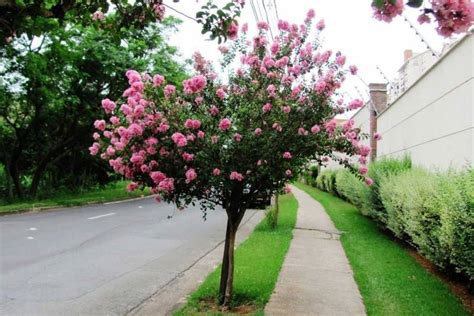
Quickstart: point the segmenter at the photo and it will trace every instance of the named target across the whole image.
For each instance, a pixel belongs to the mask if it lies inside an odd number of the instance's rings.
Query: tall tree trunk
[[[7,167],[15,188],[15,192],[18,198],[23,198],[23,191],[21,185],[20,178],[19,174],[18,169],[15,162],[11,162],[8,167]]]
[[[226,210],[228,218],[227,223],[226,234],[222,264],[221,276],[219,294],[219,303],[223,308],[225,310],[229,308],[232,299],[233,289],[234,265],[234,252],[236,233],[245,213],[246,209],[241,201],[242,193],[242,188],[233,191],[231,197],[229,205],[227,205]]]
[[[237,227],[235,227],[234,223],[231,223],[231,219],[229,218],[227,223],[226,236],[222,265],[222,266],[219,295],[219,302],[224,308],[228,308],[232,299],[233,285],[234,261],[234,254],[235,240],[237,231]]]

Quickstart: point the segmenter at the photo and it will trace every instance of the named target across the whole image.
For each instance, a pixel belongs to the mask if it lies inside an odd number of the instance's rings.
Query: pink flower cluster
[[[437,28],[436,28],[439,34],[446,37],[450,36],[454,33],[460,33],[467,32],[469,28],[473,24],[474,18],[474,2],[467,0],[431,0],[431,6],[438,24]],[[427,22],[427,17],[422,17],[420,22]]]
[[[206,87],[207,81],[206,77],[203,75],[197,75],[189,79],[183,81],[184,93],[187,94],[199,93],[200,92]]]
[[[392,4],[390,0],[385,0],[384,5],[382,8],[377,7],[374,3],[372,7],[374,11],[374,17],[379,20],[386,22],[391,22],[393,18],[397,16],[402,14],[404,7],[403,1],[401,0],[396,0],[394,5]]]

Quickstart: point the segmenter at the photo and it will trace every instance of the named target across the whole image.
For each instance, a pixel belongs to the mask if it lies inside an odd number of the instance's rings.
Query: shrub
[[[368,187],[359,179],[352,173],[348,170],[343,169],[337,172],[335,177],[336,185],[337,192],[339,196],[361,209],[363,201],[362,202],[362,197],[368,193],[363,192],[368,190]]]
[[[338,195],[338,193],[336,187],[336,173],[339,171],[331,170],[324,170],[324,171],[320,173],[316,180],[316,187],[322,190],[333,194]]]
[[[380,189],[380,197],[386,212],[386,226],[398,237],[409,240],[418,248],[420,252],[438,266],[443,267],[452,266],[459,272],[466,274],[469,278],[474,279],[474,180],[474,172],[459,173],[449,172],[441,174],[435,174],[416,168],[383,180]]]
[[[316,187],[316,180],[318,176],[319,172],[319,165],[310,165],[302,174],[303,182],[311,186]]]

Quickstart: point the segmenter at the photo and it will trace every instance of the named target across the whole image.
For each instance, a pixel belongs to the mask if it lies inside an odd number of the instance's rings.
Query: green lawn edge
[[[237,249],[235,255],[234,290],[233,305],[249,304],[255,306],[256,310],[252,315],[263,315],[263,310],[271,295],[276,283],[286,254],[288,250],[293,236],[292,232],[295,225],[298,205],[297,201],[292,194],[279,197],[280,210],[277,229],[272,230],[264,218],[250,235]],[[193,315],[199,315],[198,309],[200,300],[209,298],[216,299],[218,292],[218,286],[220,275],[220,266],[210,274],[195,292],[190,295],[186,304],[181,308],[173,313],[174,316]],[[201,315],[225,315],[219,312],[214,313],[206,312]]]
[[[384,234],[373,221],[363,215],[352,205],[330,194],[298,182],[296,185],[322,204],[337,228],[342,231],[341,242],[354,272],[354,277],[361,292],[368,315],[451,315],[470,315],[459,300],[443,282],[420,266],[412,256],[404,248]]]
[[[73,192],[57,193],[54,197],[38,200],[29,200],[19,201],[8,204],[0,205],[0,215],[12,214],[33,211],[47,210],[47,209],[68,207],[103,203],[124,200],[145,196],[151,194],[150,190],[137,190],[129,193],[126,189],[127,181],[119,181],[107,185],[102,188],[99,188],[92,190]]]

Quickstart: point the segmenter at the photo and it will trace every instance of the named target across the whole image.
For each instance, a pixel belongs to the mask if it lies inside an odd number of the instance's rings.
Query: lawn
[[[126,181],[119,181],[107,185],[101,188],[97,188],[93,190],[74,192],[61,192],[50,198],[38,200],[29,200],[17,201],[8,204],[4,203],[0,203],[0,213],[7,213],[17,211],[26,211],[36,209],[59,207],[76,206],[94,203],[100,203],[126,199],[140,196],[150,194],[149,190],[143,191],[139,190],[132,192],[126,192]]]
[[[298,187],[305,191],[322,204],[338,229],[344,232],[341,239],[344,248],[354,271],[356,281],[362,294],[368,315],[469,315],[460,302],[451,292],[447,286],[417,263],[404,248],[380,230],[374,222],[360,214],[355,207],[329,194],[312,187],[298,183]]]
[[[279,203],[280,207],[278,227],[272,230],[266,220],[262,221],[248,238],[237,248],[235,256],[234,293],[233,305],[251,309],[253,315],[263,315],[264,306],[268,301],[275,286],[285,255],[288,250],[292,237],[292,231],[295,225],[298,204],[293,195],[280,196]],[[222,315],[222,313],[210,310],[206,307],[204,302],[210,302],[215,305],[218,292],[218,286],[220,275],[220,268],[210,274],[197,291],[192,294],[183,308],[175,312],[174,315],[195,315],[200,312],[206,315]]]

